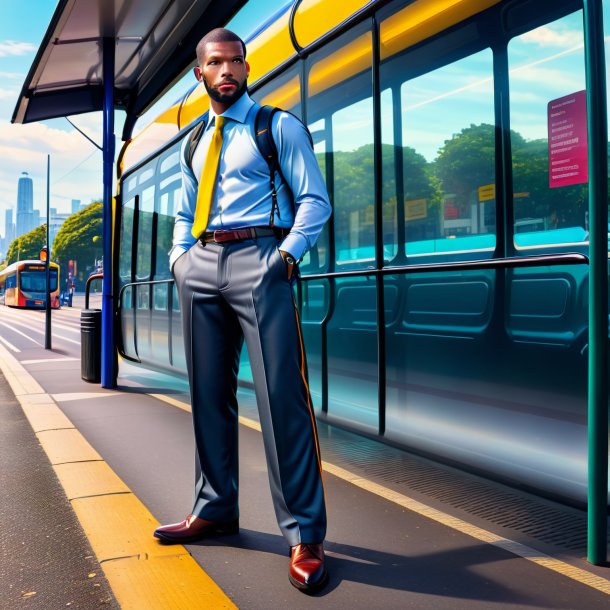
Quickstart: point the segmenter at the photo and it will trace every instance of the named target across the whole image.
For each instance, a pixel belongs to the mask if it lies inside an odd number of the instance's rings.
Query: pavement
[[[121,362],[118,389],[107,390],[80,380],[78,296],[74,308],[54,312],[53,350],[44,350],[43,313],[0,308],[0,464],[1,608],[115,608],[152,609],[243,608],[412,608],[423,609],[562,608],[587,609],[608,608],[610,585],[608,568],[588,565],[581,541],[586,516],[581,512],[511,490],[325,424],[319,426],[329,518],[327,549],[331,578],[328,588],[311,597],[291,588],[287,578],[288,549],[277,528],[273,514],[254,396],[246,387],[240,390],[240,479],[241,529],[238,535],[185,547],[159,545],[151,534],[157,524],[183,520],[192,505],[194,457],[188,389],[183,381]],[[574,547],[552,535],[537,538],[526,529],[509,526],[507,514],[494,521],[466,508],[469,502],[527,516],[528,528],[541,530],[555,519],[580,540]]]
[[[0,573],[0,607],[8,609],[20,607],[27,601],[27,608],[67,608],[90,609],[99,608],[118,609],[118,604],[77,518],[35,434],[4,376],[0,374],[0,465],[0,487],[1,491],[0,510],[0,548],[1,552]]]

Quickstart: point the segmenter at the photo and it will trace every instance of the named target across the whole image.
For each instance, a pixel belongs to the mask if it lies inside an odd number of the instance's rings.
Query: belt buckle
[[[215,243],[221,243],[226,240],[221,238],[225,233],[226,235],[226,231],[220,230],[214,230],[213,233],[212,238]]]

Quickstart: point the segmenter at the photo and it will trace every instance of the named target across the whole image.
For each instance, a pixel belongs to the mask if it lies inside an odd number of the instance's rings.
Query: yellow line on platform
[[[77,430],[54,401],[5,347],[0,344],[0,368],[16,396],[40,442],[47,454],[120,606],[125,610],[179,610],[236,609],[235,605],[192,557],[183,545],[166,546],[159,543],[151,534],[159,524],[148,510]]]
[[[390,489],[333,464],[322,461],[323,471],[418,514],[459,532],[507,551],[522,558],[604,593],[610,595],[610,581],[581,568],[576,567],[538,551],[528,546],[497,535],[439,510],[433,508],[405,495]],[[191,411],[190,405],[176,400],[163,395],[155,394],[156,398],[187,411]],[[254,430],[261,432],[260,422],[239,415],[239,423]]]

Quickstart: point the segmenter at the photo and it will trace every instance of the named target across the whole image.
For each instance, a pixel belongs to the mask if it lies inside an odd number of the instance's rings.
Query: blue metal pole
[[[115,56],[115,38],[103,38],[103,74],[104,94],[103,117],[103,281],[102,298],[101,385],[105,388],[115,388],[117,384],[116,380],[117,374],[114,317],[113,280],[112,273],[112,220],[113,216],[112,205],[114,155],[115,151],[114,120],[114,78]]]
[[[589,277],[589,367],[588,390],[588,560],[595,565],[603,565],[606,561],[607,512],[608,496],[608,320],[608,177],[607,152],[608,130],[606,110],[606,87],[602,0],[584,0],[585,57],[588,119],[589,215],[590,242],[589,249],[590,264]]]
[[[46,211],[47,222],[46,225],[46,256],[45,267],[46,283],[45,306],[45,349],[52,350],[51,308],[50,273],[51,252],[50,241],[50,153],[47,156],[47,176]],[[58,283],[60,278],[58,274]]]

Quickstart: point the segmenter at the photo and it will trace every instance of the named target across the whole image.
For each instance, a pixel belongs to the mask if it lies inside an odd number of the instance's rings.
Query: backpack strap
[[[290,193],[291,199],[294,200],[290,187],[283,174],[279,162],[279,154],[273,137],[272,126],[272,122],[274,115],[278,112],[287,112],[293,116],[301,123],[301,119],[292,113],[273,106],[259,106],[255,119],[255,135],[256,143],[260,153],[268,164],[270,176],[270,188],[272,196],[272,206],[270,218],[270,226],[274,226],[274,218],[276,211],[280,219],[279,208],[277,201],[277,193],[275,185],[275,175],[278,174],[282,183],[284,184]],[[305,129],[309,139],[310,144],[313,150],[313,140],[310,132],[305,125]]]
[[[192,169],[192,162],[196,148],[202,136],[208,121],[209,112],[206,111],[188,136],[188,140],[186,152],[186,161],[188,166]]]
[[[279,163],[279,157],[277,149],[272,133],[272,123],[273,117],[280,109],[272,106],[264,105],[258,109],[255,119],[255,137],[257,146],[261,154],[269,166],[270,186],[272,202],[269,225],[274,227],[274,219],[276,212],[278,218],[280,218],[279,207],[277,199],[277,192],[275,182],[275,174],[279,174],[281,181],[287,184],[283,176]]]

